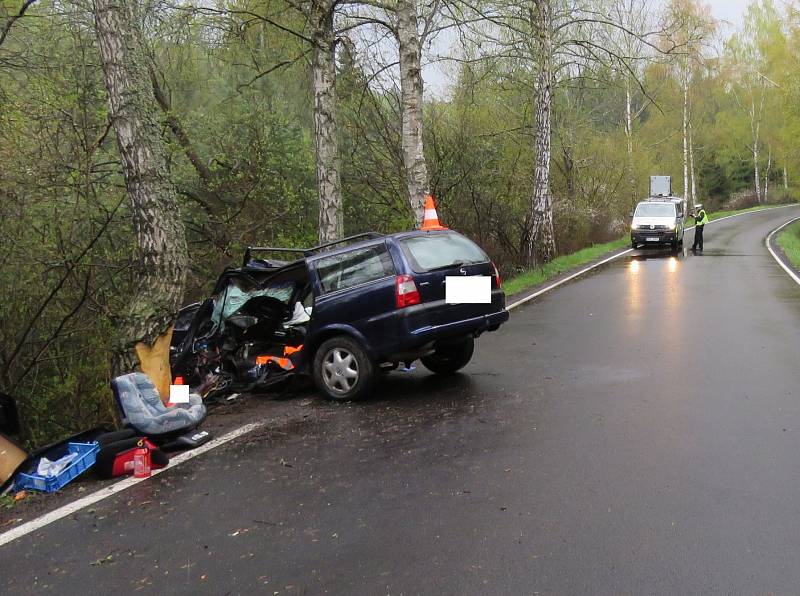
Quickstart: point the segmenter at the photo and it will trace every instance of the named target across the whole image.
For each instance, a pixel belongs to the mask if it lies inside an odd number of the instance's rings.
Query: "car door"
[[[355,330],[367,343],[369,348],[379,352],[396,333],[396,323],[391,315],[395,312],[395,266],[384,241],[310,259],[309,264],[315,275],[317,295],[315,299],[310,332],[315,334],[324,329],[339,329],[346,332]]]

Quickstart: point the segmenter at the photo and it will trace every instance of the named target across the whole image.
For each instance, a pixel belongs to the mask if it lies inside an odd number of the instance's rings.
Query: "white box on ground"
[[[445,281],[446,293],[445,298],[447,304],[478,303],[491,303],[491,276],[446,276]]]
[[[189,403],[189,397],[190,389],[189,385],[170,385],[170,397],[169,401],[172,403]]]

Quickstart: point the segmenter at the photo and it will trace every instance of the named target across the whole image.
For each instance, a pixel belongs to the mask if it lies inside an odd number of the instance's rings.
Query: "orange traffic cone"
[[[445,230],[446,228],[440,224],[435,206],[433,197],[429,194],[426,198],[424,212],[423,222],[421,228],[423,230]]]

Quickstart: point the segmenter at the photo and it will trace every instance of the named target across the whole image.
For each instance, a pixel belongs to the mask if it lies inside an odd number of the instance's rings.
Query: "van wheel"
[[[432,372],[444,375],[453,373],[467,365],[471,359],[474,351],[474,338],[469,336],[456,343],[451,343],[437,347],[434,353],[420,359],[423,365]]]
[[[314,357],[312,371],[315,383],[320,392],[329,399],[337,401],[355,401],[366,397],[370,391],[374,382],[375,372],[375,365],[359,342],[348,336],[342,335],[327,339],[317,350]]]

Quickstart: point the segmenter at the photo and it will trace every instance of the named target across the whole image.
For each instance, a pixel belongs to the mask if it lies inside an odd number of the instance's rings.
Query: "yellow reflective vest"
[[[696,225],[701,226],[706,225],[704,224],[710,223],[705,209],[701,209],[698,213],[695,218],[696,222]]]

